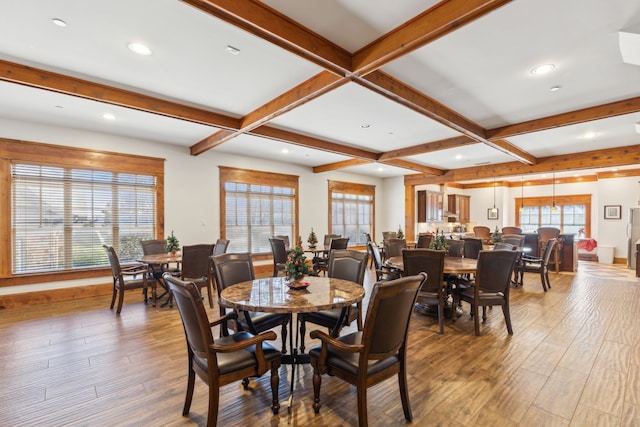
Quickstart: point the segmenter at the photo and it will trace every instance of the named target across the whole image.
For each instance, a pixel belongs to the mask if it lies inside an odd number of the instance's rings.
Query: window
[[[334,181],[329,181],[329,196],[331,208],[330,215],[330,234],[339,234],[345,237],[349,237],[349,246],[366,245],[366,240],[364,233],[369,233],[373,237],[373,218],[375,194],[375,186]]]
[[[155,237],[155,178],[151,176],[25,164],[12,164],[12,209],[13,251],[12,274],[19,274],[75,269],[107,265],[108,261],[102,245],[110,245],[118,249],[120,260],[131,261],[141,254],[140,240],[150,239]]]
[[[157,224],[163,222],[162,213],[163,200],[162,193],[164,160],[145,157],[95,151],[5,139],[0,141],[0,174],[6,178],[0,181],[0,194],[2,198],[0,227],[7,230],[5,244],[0,246],[0,285],[9,285],[103,276],[108,268],[108,260],[102,244],[115,246],[122,261],[133,261],[142,253],[139,241],[162,235],[164,230],[158,229]]]
[[[550,226],[558,228],[564,233],[573,234],[578,234],[579,229],[584,229],[586,235],[590,235],[590,225],[591,195],[576,195],[574,196],[561,196],[555,198],[556,211],[551,208],[554,202],[551,197],[529,198],[524,198],[524,210],[518,216],[517,226],[521,227],[524,232],[535,232],[539,227],[546,226]],[[519,208],[521,203],[521,198],[516,198],[516,212],[519,212]]]
[[[298,176],[220,167],[221,199],[221,222],[222,236],[230,241],[228,252],[271,253],[271,248],[268,239],[275,235],[288,235],[291,242],[296,242],[298,234],[298,223],[297,219],[298,205]]]

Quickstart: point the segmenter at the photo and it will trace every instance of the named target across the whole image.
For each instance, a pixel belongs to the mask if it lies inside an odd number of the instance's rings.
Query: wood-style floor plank
[[[511,301],[514,335],[508,336],[500,308],[487,310],[487,321],[481,324],[481,336],[476,338],[467,305],[459,318],[445,320],[445,335],[439,335],[436,319],[413,313],[408,352],[408,383],[415,425],[464,426],[639,426],[640,414],[640,281],[625,267],[581,262],[577,274],[551,273],[552,287],[546,294],[541,288],[538,275],[526,274],[524,287],[512,288]],[[92,425],[153,426],[176,426],[205,425],[207,416],[207,386],[197,379],[190,417],[181,417],[186,385],[186,350],[184,333],[177,308],[145,306],[139,293],[129,292],[121,316],[108,309],[110,295],[10,309],[0,310],[0,426],[83,426]],[[290,413],[286,406],[290,381],[290,367],[281,367],[279,392],[282,408],[276,416],[269,409],[271,395],[268,375],[251,381],[248,392],[238,383],[222,387],[219,420],[221,426],[271,425],[318,426],[356,426],[356,389],[335,378],[323,376],[320,414],[313,414],[312,367],[304,364],[295,375],[295,399]],[[370,426],[405,426],[396,378],[368,389]],[[369,293],[374,275],[368,271],[365,286]],[[217,308],[207,308],[211,318],[217,317]],[[307,347],[318,344],[306,336]]]

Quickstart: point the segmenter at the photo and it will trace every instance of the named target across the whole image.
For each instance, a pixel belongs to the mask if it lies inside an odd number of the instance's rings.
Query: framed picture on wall
[[[488,215],[487,213],[488,220],[498,220],[499,218],[499,209],[497,208],[489,208],[488,211]]]
[[[621,205],[605,205],[604,208],[604,219],[621,219]]]

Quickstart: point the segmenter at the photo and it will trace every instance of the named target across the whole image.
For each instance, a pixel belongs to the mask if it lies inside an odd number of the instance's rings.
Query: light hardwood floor
[[[481,325],[482,336],[475,337],[467,305],[463,317],[445,322],[445,335],[438,335],[436,319],[414,313],[411,324],[409,355],[409,389],[415,426],[482,426],[639,426],[640,418],[640,282],[624,267],[581,262],[578,274],[551,274],[552,290],[543,294],[538,276],[527,273],[524,288],[512,288],[511,300],[514,335],[508,336],[500,308],[489,311],[487,323]],[[205,425],[207,412],[207,387],[198,379],[189,419],[181,416],[186,384],[186,350],[178,309],[145,306],[138,291],[129,292],[120,318],[108,309],[109,297],[98,297],[0,311],[0,426],[48,426],[71,425],[102,426],[158,426]],[[276,417],[269,411],[269,375],[251,383],[247,392],[237,383],[223,387],[218,421],[220,426],[348,426],[357,424],[355,389],[332,377],[323,377],[320,415],[313,414],[312,369],[306,365],[297,372],[294,404],[290,415],[286,406],[291,368],[282,367],[280,384],[281,412]],[[400,426],[405,424],[395,378],[369,389],[369,418],[371,426]],[[372,284],[370,272],[367,277],[367,290]],[[215,318],[217,308],[209,312]]]

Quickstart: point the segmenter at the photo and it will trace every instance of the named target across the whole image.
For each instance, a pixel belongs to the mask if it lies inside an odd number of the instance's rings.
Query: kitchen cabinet
[[[442,213],[443,215],[443,193],[425,190],[417,191],[417,222],[421,223],[432,222],[442,222],[443,220]]]
[[[466,223],[470,222],[470,196],[467,195],[451,194],[448,197],[448,211],[455,213],[458,217],[449,217],[448,222]]]

